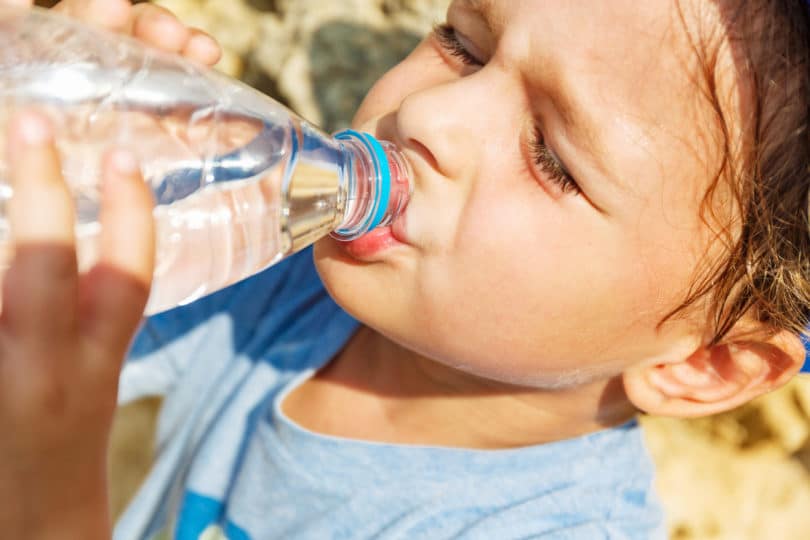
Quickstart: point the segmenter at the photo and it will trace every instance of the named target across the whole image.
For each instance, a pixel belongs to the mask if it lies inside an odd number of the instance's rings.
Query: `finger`
[[[191,35],[182,52],[183,55],[193,60],[205,65],[212,66],[218,62],[222,56],[222,52],[221,48],[215,39],[205,32],[199,29],[193,28],[189,28]]]
[[[100,219],[102,231],[101,236],[100,261],[101,263],[131,275],[146,286],[150,286],[154,267],[154,223],[153,219],[154,197],[147,183],[143,180],[137,160],[131,152],[120,148],[107,154],[104,159],[104,176],[102,186],[102,204]]]
[[[36,332],[40,335],[50,335],[57,339],[73,329],[77,294],[77,275],[74,232],[75,216],[71,194],[62,177],[59,157],[53,142],[53,133],[48,118],[32,110],[15,115],[10,124],[7,151],[10,178],[14,193],[9,204],[8,218],[14,243],[14,259],[5,279],[3,310],[16,330]]]
[[[103,165],[102,202],[100,217],[101,230],[99,263],[82,279],[82,295],[87,298],[89,332],[96,341],[110,350],[118,350],[122,353],[142,316],[147,299],[154,269],[155,245],[153,215],[154,199],[150,188],[143,180],[136,160],[130,152],[119,149],[106,154]]]
[[[73,246],[74,242],[74,225],[75,221],[71,195],[62,177],[60,160],[54,144],[51,124],[45,115],[32,110],[19,113],[11,120],[7,154],[10,167],[10,178],[14,192],[10,205],[9,215],[16,243],[49,243]]]
[[[191,32],[175,15],[165,8],[150,3],[136,4],[133,9],[131,34],[135,37],[153,46],[166,51],[178,53],[183,51],[191,36]]]
[[[128,31],[130,20],[132,16],[132,6],[129,0],[62,0],[53,9],[81,21],[115,31]]]

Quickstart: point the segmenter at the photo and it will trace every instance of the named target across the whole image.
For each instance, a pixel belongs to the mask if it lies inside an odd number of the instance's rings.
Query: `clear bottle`
[[[153,50],[132,39],[92,28],[44,9],[0,8],[0,137],[4,137],[9,114],[23,105],[33,105],[51,117],[63,163],[63,173],[72,190],[77,210],[77,248],[80,269],[87,269],[97,260],[100,154],[114,143],[131,148],[141,160],[143,174],[156,194],[157,265],[147,313],[153,313],[192,301],[253,274],[329,234],[348,241],[377,226],[389,224],[404,208],[410,195],[408,163],[391,143],[378,141],[369,135],[347,130],[331,137],[295,115],[282,105],[242,83],[172,55]],[[0,270],[7,268],[11,251],[5,204],[12,195],[5,163],[0,159]]]

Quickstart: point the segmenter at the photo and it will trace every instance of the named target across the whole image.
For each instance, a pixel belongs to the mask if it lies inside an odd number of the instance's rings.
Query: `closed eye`
[[[565,168],[551,150],[546,144],[542,131],[539,127],[535,127],[533,137],[530,143],[530,152],[535,163],[550,180],[558,186],[563,193],[570,192],[576,194],[582,193],[577,182]]]
[[[441,47],[447,51],[451,55],[461,60],[462,64],[473,66],[483,66],[484,63],[469,52],[459,39],[455,29],[450,24],[436,24],[433,29],[433,33]]]

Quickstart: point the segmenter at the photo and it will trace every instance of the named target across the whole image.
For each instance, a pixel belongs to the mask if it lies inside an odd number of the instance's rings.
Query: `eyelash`
[[[559,186],[560,190],[564,193],[572,193],[577,194],[581,193],[581,189],[574,179],[563,167],[545,143],[543,134],[539,127],[535,127],[533,137],[529,144],[530,153],[534,161],[549,178]]]
[[[464,64],[474,66],[479,66],[483,65],[481,61],[473,56],[461,43],[456,35],[455,30],[451,25],[445,23],[434,25],[433,32],[441,46],[449,53],[453,56],[459,58]]]
[[[547,176],[557,185],[563,193],[572,193],[577,194],[581,192],[578,184],[562,166],[547,146],[540,128],[535,127],[532,139],[529,143],[529,150],[534,161]],[[451,55],[459,59],[463,64],[473,66],[482,66],[482,62],[467,51],[456,35],[455,30],[450,24],[436,24],[432,30],[441,47]]]

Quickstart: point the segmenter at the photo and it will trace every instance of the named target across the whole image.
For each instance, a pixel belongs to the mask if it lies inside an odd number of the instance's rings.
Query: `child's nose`
[[[493,96],[485,86],[485,80],[475,80],[476,74],[466,77],[424,88],[410,94],[401,101],[397,116],[397,130],[399,138],[414,151],[418,152],[436,171],[448,178],[460,178],[477,168],[478,158],[483,154],[495,109]]]

